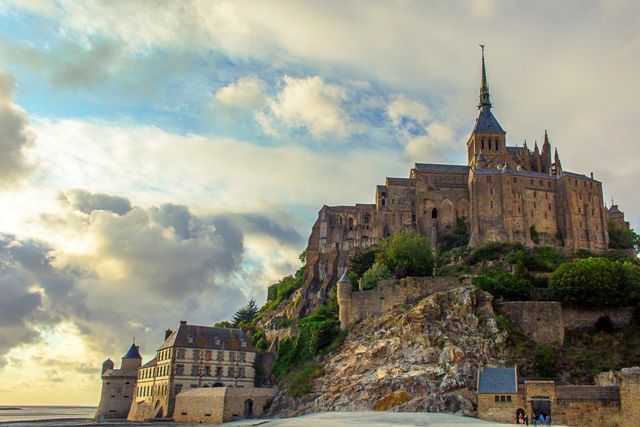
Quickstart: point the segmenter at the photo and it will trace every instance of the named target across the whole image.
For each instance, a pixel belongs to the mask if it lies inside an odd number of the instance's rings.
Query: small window
[[[539,185],[542,186],[543,186],[543,181],[541,180],[539,180]]]
[[[495,402],[499,402],[500,401],[500,397],[499,395],[495,395]]]
[[[488,175],[487,178],[487,182],[492,182],[492,176]]]
[[[530,185],[534,185],[534,181],[532,178],[530,181]]]
[[[220,345],[221,343],[220,339],[216,339],[215,341],[215,345]]]
[[[506,396],[503,395],[501,396],[500,397],[501,402],[506,402]]]
[[[492,189],[491,187],[489,192],[492,197],[494,194],[494,192],[493,187]]]
[[[507,396],[507,402],[512,402],[512,397],[511,396]]]
[[[490,203],[490,208],[493,209],[494,207],[494,203],[492,200]]]
[[[241,343],[241,347],[247,347],[247,343],[246,341],[242,341]]]

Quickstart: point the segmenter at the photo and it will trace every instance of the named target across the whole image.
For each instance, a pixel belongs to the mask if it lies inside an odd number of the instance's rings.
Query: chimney
[[[180,320],[180,325],[186,325],[187,323],[187,321],[185,320]]]
[[[169,338],[173,331],[171,329],[167,329],[165,332],[165,338],[163,339],[167,340]]]

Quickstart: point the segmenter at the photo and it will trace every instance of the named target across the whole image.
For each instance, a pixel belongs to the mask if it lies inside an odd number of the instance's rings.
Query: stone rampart
[[[340,320],[342,329],[346,329],[358,321],[370,316],[375,316],[389,311],[400,306],[415,302],[432,294],[469,284],[469,282],[450,277],[409,277],[404,279],[379,281],[375,289],[360,291],[350,291],[351,284],[347,284],[345,288],[338,288],[338,301],[340,305]]]
[[[499,304],[496,308],[501,314],[505,315],[513,327],[529,336],[537,344],[557,347],[561,346],[564,340],[564,331],[565,327],[563,321],[562,308],[559,302],[524,301],[522,302],[510,302]]]
[[[593,328],[598,320],[604,316],[609,316],[616,327],[626,326],[631,323],[633,316],[633,308],[614,308],[588,310],[570,307],[562,307],[559,302],[549,301],[518,301],[514,302],[506,302],[496,305],[497,312],[507,317],[510,323],[515,329],[528,335],[536,344],[558,347],[563,344],[565,331]]]
[[[608,316],[616,327],[622,327],[630,324],[633,317],[633,308],[612,308],[588,310],[569,307],[563,307],[562,312],[565,330],[576,330],[593,328],[596,323],[601,317]]]
[[[178,422],[221,423],[242,419],[259,417],[264,412],[264,408],[275,395],[275,390],[271,388],[237,388],[225,387],[223,388],[200,388],[183,391],[177,395],[173,419]]]

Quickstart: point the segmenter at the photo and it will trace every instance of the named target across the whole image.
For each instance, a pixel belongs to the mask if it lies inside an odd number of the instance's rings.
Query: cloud
[[[424,133],[423,129],[427,124],[430,119],[434,116],[430,108],[422,102],[409,100],[405,94],[399,94],[389,104],[387,108],[387,112],[394,126],[410,135],[419,135]]]
[[[225,105],[237,107],[244,110],[254,110],[259,109],[265,104],[266,98],[264,92],[265,86],[265,82],[260,79],[252,77],[244,77],[239,79],[236,83],[231,83],[217,91],[215,95],[216,100]]]
[[[343,105],[348,100],[347,89],[338,85],[325,83],[321,77],[317,76],[302,78],[295,78],[287,76],[283,77],[284,87],[274,100],[270,101],[270,108],[273,119],[280,123],[276,124],[299,129],[310,134],[316,139],[322,139],[330,135],[334,135],[343,138],[352,134],[356,129]],[[265,131],[270,134],[270,130],[268,126]]]
[[[30,123],[26,112],[12,102],[16,87],[16,79],[0,70],[0,153],[0,185],[5,187],[15,182],[29,173],[32,168],[25,154],[25,150],[34,144],[34,136],[29,127]]]
[[[106,210],[121,215],[125,214],[132,209],[130,201],[123,197],[113,196],[106,194],[93,194],[88,191],[79,189],[74,189],[60,194],[60,200],[66,200],[73,209],[76,209],[88,215],[95,210]]]

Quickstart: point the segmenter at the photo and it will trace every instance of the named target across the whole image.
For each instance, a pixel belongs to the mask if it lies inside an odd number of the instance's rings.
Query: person
[[[541,413],[539,419],[541,427],[543,424],[544,426],[545,420],[545,418],[543,413]]]
[[[551,420],[550,415],[547,415],[545,419],[546,425],[549,426],[551,425]]]
[[[524,424],[523,414],[522,413],[519,415],[518,422],[520,424]]]
[[[524,418],[524,424],[528,426],[529,424],[529,418],[525,413]]]
[[[537,417],[535,413],[532,413],[532,417],[531,417],[533,425],[533,426],[537,426],[538,417]]]

